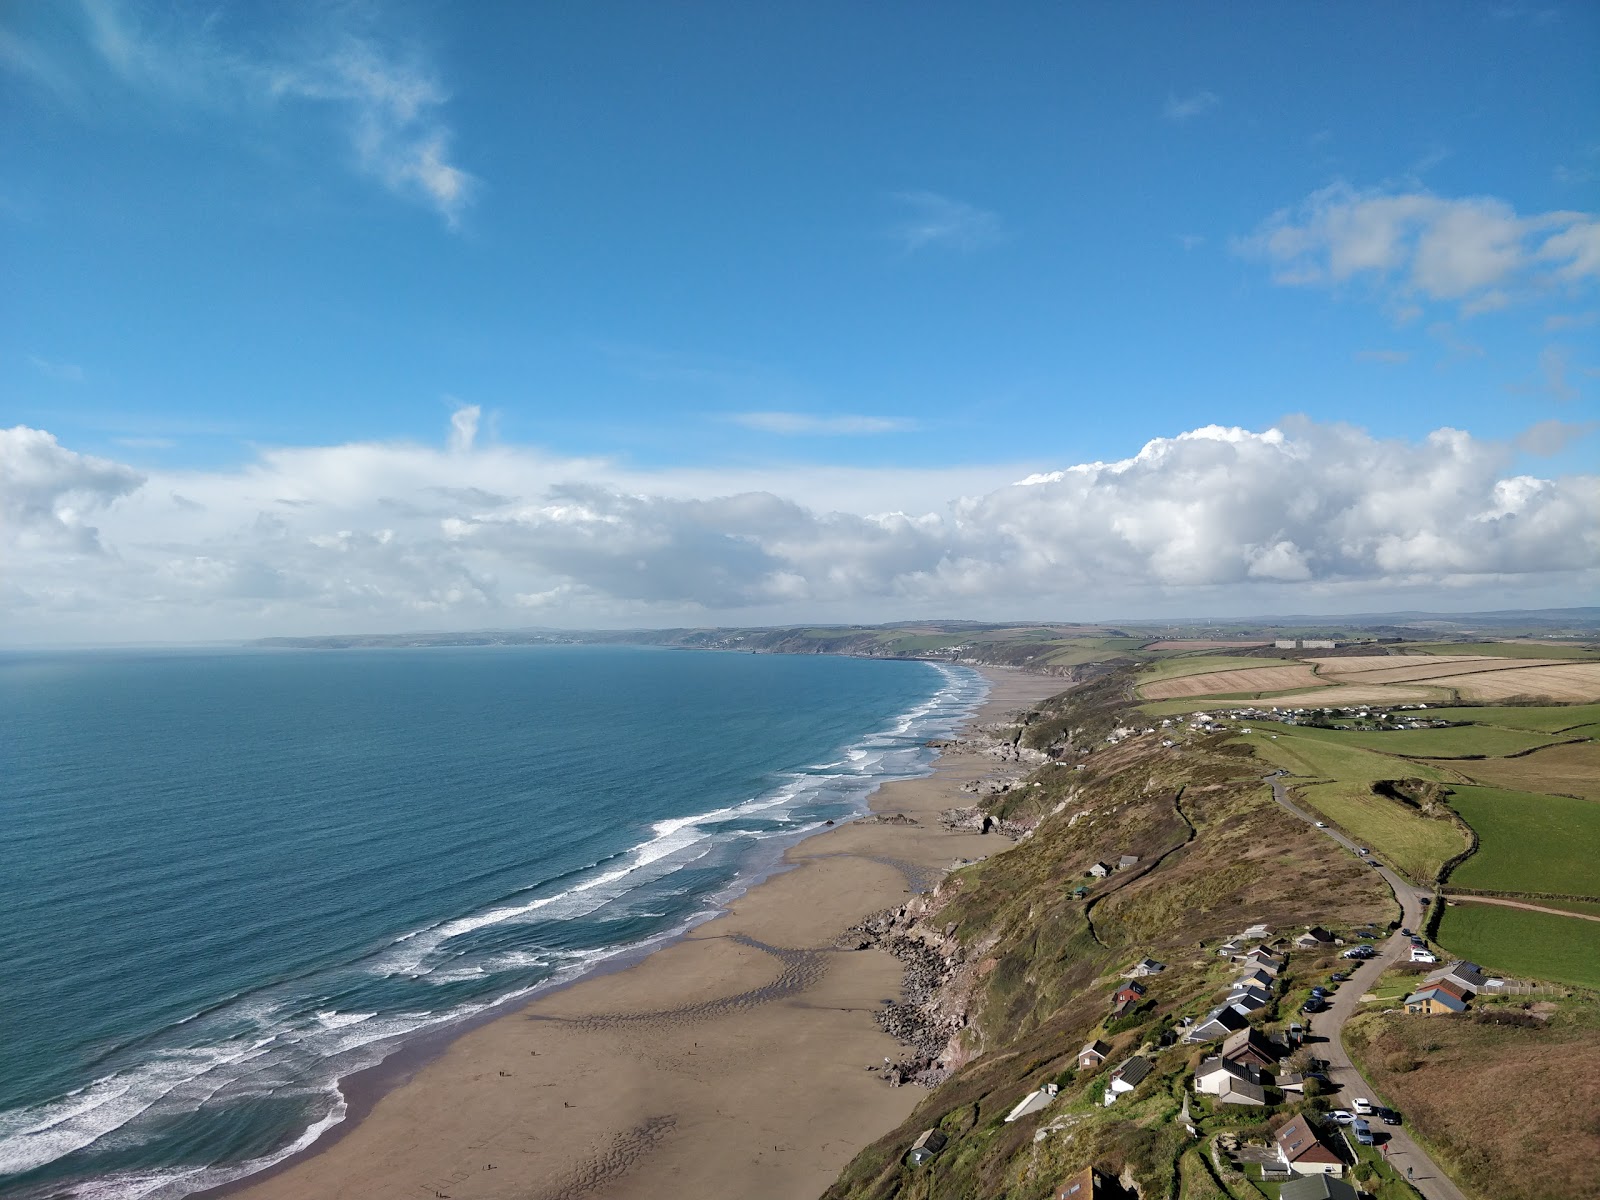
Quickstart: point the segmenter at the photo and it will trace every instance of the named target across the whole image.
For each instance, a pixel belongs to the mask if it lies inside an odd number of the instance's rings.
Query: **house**
[[[1223,1104],[1257,1107],[1265,1107],[1267,1103],[1265,1088],[1258,1082],[1230,1078],[1224,1081],[1223,1089],[1218,1093],[1216,1103]]]
[[[1323,1174],[1342,1175],[1343,1164],[1336,1154],[1319,1140],[1313,1128],[1305,1116],[1297,1114],[1277,1129],[1275,1136],[1275,1150],[1280,1163],[1291,1172],[1302,1175]]]
[[[1053,1101],[1058,1093],[1058,1085],[1049,1083],[1025,1096],[1010,1112],[1004,1119],[1008,1124],[1023,1116],[1040,1111]]]
[[[1131,973],[1136,976],[1146,977],[1157,974],[1166,969],[1164,964],[1150,958],[1144,958],[1132,968]]]
[[[1259,966],[1249,970],[1238,978],[1234,985],[1235,989],[1252,985],[1270,991],[1275,985],[1275,975]]]
[[[1137,997],[1126,997],[1114,1003],[1108,1018],[1113,1021],[1128,1015],[1136,1006],[1138,1002]]]
[[[1471,999],[1473,993],[1482,990],[1487,981],[1487,977],[1476,963],[1462,960],[1458,960],[1437,971],[1432,972],[1426,977],[1425,984],[1448,983],[1462,993],[1465,999]]]
[[[1286,959],[1276,955],[1266,947],[1257,946],[1245,956],[1254,969],[1264,971],[1274,977],[1280,973],[1286,964]]]
[[[1055,1200],[1094,1200],[1107,1194],[1105,1177],[1092,1167],[1085,1167],[1061,1184],[1055,1194]]]
[[[1299,1177],[1283,1185],[1279,1192],[1279,1200],[1361,1200],[1362,1195],[1356,1188],[1340,1179],[1324,1174]]]
[[[1077,1065],[1079,1070],[1089,1070],[1097,1068],[1105,1059],[1112,1047],[1103,1040],[1093,1040],[1080,1049],[1077,1056]]]
[[[1088,873],[1092,876],[1103,879],[1109,875],[1114,868],[1103,862],[1096,862],[1088,869]]]
[[[1146,988],[1138,982],[1129,982],[1112,995],[1113,1001],[1120,1004],[1126,1001],[1137,1003],[1146,993]]]
[[[1119,857],[1117,865],[1119,869],[1125,869],[1137,865],[1141,858],[1137,855],[1125,854]]]
[[[947,1145],[947,1136],[937,1128],[931,1128],[924,1131],[915,1141],[905,1157],[910,1165],[919,1165],[935,1157]]]
[[[1316,948],[1334,943],[1335,939],[1330,932],[1319,926],[1313,926],[1295,940],[1296,946],[1303,948]]]
[[[1468,1007],[1468,1000],[1458,989],[1446,983],[1438,983],[1423,988],[1407,997],[1404,1003],[1407,1012],[1428,1015],[1465,1012]]]
[[[1304,1095],[1304,1076],[1295,1072],[1284,1072],[1276,1075],[1274,1082],[1278,1089],[1286,1093],[1294,1092]]]
[[[1272,1001],[1270,994],[1254,988],[1250,988],[1230,995],[1229,1006],[1248,1017],[1268,1007]]]
[[[1248,1017],[1231,1006],[1225,1006],[1211,1012],[1205,1020],[1196,1023],[1183,1038],[1184,1042],[1194,1044],[1223,1039],[1229,1034],[1244,1028],[1248,1025]]]
[[[1278,1059],[1278,1047],[1256,1028],[1245,1028],[1228,1035],[1223,1042],[1218,1055],[1222,1059],[1239,1065],[1259,1068],[1274,1066]]]
[[[1217,947],[1216,952],[1220,957],[1233,958],[1242,952],[1244,944],[1242,939],[1235,938],[1226,941]]]
[[[1223,1095],[1233,1084],[1244,1083],[1260,1085],[1260,1069],[1228,1061],[1218,1056],[1212,1056],[1202,1060],[1195,1072],[1194,1089],[1197,1093],[1212,1095]]]
[[[1113,1099],[1118,1095],[1133,1091],[1141,1081],[1149,1075],[1154,1066],[1149,1061],[1136,1055],[1127,1060],[1112,1072],[1110,1084],[1106,1094]]]

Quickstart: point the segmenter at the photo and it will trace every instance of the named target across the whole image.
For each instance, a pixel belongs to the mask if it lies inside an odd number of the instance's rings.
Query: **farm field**
[[[1228,672],[1232,670],[1302,665],[1292,660],[1257,657],[1199,655],[1194,657],[1180,657],[1156,661],[1139,674],[1138,684],[1145,686],[1160,681],[1194,675]]]
[[[1301,737],[1302,729],[1268,724],[1251,726],[1251,734],[1240,734],[1240,740],[1248,742],[1261,758],[1308,779],[1353,781],[1365,784],[1378,780],[1411,777],[1432,780],[1446,780],[1460,777],[1447,774],[1437,767],[1371,751],[1345,741],[1336,732],[1332,738]]]
[[[1157,700],[1222,693],[1242,693],[1271,692],[1315,686],[1320,682],[1310,667],[1303,664],[1261,665],[1259,659],[1255,666],[1162,679],[1144,686],[1141,691],[1148,698]]]
[[[1361,684],[1414,682],[1443,677],[1485,672],[1513,672],[1542,668],[1550,664],[1538,661],[1488,657],[1478,657],[1454,659],[1441,657],[1406,656],[1384,660],[1330,659],[1316,659],[1321,675],[1330,680]],[[1382,662],[1387,665],[1352,667],[1344,665],[1356,662],[1369,663]]]
[[[1211,640],[1201,639],[1167,639],[1145,644],[1143,648],[1148,651],[1158,653],[1162,652],[1193,651],[1234,648],[1241,649],[1251,649],[1271,645],[1270,641]]]
[[[1426,817],[1400,802],[1374,794],[1366,783],[1344,781],[1303,786],[1297,792],[1299,802],[1341,828],[1347,835],[1376,851],[1377,855],[1416,883],[1427,883],[1436,878],[1445,861],[1466,849],[1468,842],[1457,826],[1448,820]]]
[[[1456,707],[1430,710],[1425,715],[1434,718],[1469,721],[1513,729],[1531,729],[1549,732],[1559,732],[1600,721],[1600,704],[1533,707]]]
[[[1436,941],[1452,955],[1475,961],[1494,973],[1600,989],[1600,923],[1499,906],[1464,902],[1447,907],[1441,919]]]
[[[1526,641],[1512,642],[1407,644],[1407,651],[1441,655],[1500,655],[1519,658],[1590,660],[1600,659],[1600,650],[1593,646]]]
[[[1600,801],[1600,744],[1593,741],[1551,746],[1513,759],[1492,759],[1462,763],[1458,769],[1476,782],[1523,791],[1580,796],[1593,801]]]
[[[1448,802],[1477,833],[1480,848],[1453,871],[1448,883],[1466,888],[1511,891],[1520,890],[1600,896],[1600,805],[1592,801],[1477,786],[1457,786]]]
[[[1531,665],[1510,671],[1482,671],[1466,674],[1439,676],[1430,681],[1437,686],[1455,688],[1463,698],[1493,701],[1524,695],[1545,697],[1560,701],[1592,702],[1600,699],[1600,662]]]
[[[1452,758],[1468,756],[1495,757],[1518,753],[1559,741],[1562,735],[1542,732],[1504,729],[1486,725],[1477,725],[1415,730],[1351,731],[1295,726],[1283,726],[1267,723],[1261,727],[1280,734],[1290,733],[1293,737],[1332,742],[1398,755],[1433,758]]]

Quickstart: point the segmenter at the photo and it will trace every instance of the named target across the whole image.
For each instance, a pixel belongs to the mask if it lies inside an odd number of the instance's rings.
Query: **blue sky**
[[[824,587],[768,527],[695,527],[734,558],[756,543],[762,587],[618,589],[539,542],[476,564],[458,604],[440,576],[424,600],[362,573],[368,608],[334,601],[262,554],[256,516],[321,505],[283,535],[293,541],[366,533],[396,482],[256,495],[276,455],[427,446],[448,457],[452,412],[472,413],[451,465],[404,486],[462,490],[491,475],[507,512],[551,508],[543,489],[572,486],[684,500],[768,493],[819,519],[897,512],[959,524],[961,507],[1027,475],[1131,458],[1148,442],[1215,425],[1261,435],[1302,413],[1325,448],[1338,422],[1416,458],[1441,426],[1465,431],[1489,467],[1476,487],[1524,476],[1581,489],[1595,472],[1600,168],[1600,10],[1591,5],[1442,4],[1203,8],[1198,6],[169,4],[67,0],[7,6],[0,41],[1,230],[10,281],[0,314],[0,424],[31,431],[12,447],[13,525],[34,521],[12,603],[41,637],[80,623],[40,613],[137,608],[139,630],[159,631],[201,603],[220,632],[361,623],[699,620],[1017,613],[971,582],[930,584],[971,554],[947,539],[901,571],[875,559],[870,582]],[[1593,582],[1593,560],[1452,552],[1401,572],[1281,529],[1227,550],[1243,564],[1288,541],[1310,566],[1271,585],[1328,584],[1330,593],[1251,593],[1251,579],[1133,572],[1117,603],[1155,612],[1195,603],[1336,605],[1409,596],[1470,607],[1468,590],[1570,604]],[[279,578],[280,594],[210,597],[151,586],[105,569],[129,559],[155,494],[207,505],[217,524],[162,533],[173,562]],[[1081,590],[1081,578],[1040,576],[1044,616]],[[467,453],[522,461],[507,480]],[[466,510],[416,520],[487,522]],[[1397,536],[1449,537],[1426,522]]]

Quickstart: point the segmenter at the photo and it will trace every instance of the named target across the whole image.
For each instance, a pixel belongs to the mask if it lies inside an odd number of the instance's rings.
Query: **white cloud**
[[[1359,191],[1341,182],[1311,194],[1300,206],[1273,214],[1248,237],[1234,241],[1237,252],[1269,263],[1275,281],[1283,285],[1334,287],[1364,283],[1397,313],[1427,301],[1454,303],[1468,316],[1556,290],[1574,290],[1600,277],[1600,222],[1588,214],[1562,211],[1520,217],[1507,202],[1493,197],[1443,198],[1424,192]]]
[[[1527,452],[1542,457],[1552,456],[1559,453],[1572,443],[1592,433],[1600,424],[1594,421],[1582,422],[1567,422],[1557,419],[1547,419],[1531,426],[1517,437],[1517,446]]]
[[[905,218],[894,226],[892,234],[909,253],[934,246],[972,252],[1002,241],[1006,233],[997,214],[933,192],[919,191],[899,194],[894,198],[908,210]]]
[[[1163,108],[1162,114],[1165,119],[1180,122],[1185,122],[1215,109],[1221,104],[1221,98],[1212,91],[1203,89],[1185,97],[1170,96]]]
[[[527,447],[366,443],[268,451],[236,470],[139,472],[61,448],[48,433],[19,427],[0,440],[8,576],[0,622],[16,638],[240,636],[290,631],[460,627],[541,622],[575,626],[872,618],[933,612],[981,616],[1137,615],[1159,605],[1211,611],[1307,606],[1344,595],[1381,596],[1396,605],[1432,590],[1488,587],[1569,604],[1600,584],[1600,477],[1539,478],[1510,474],[1512,447],[1443,428],[1417,443],[1379,440],[1357,429],[1298,420],[1262,432],[1212,426],[1152,441],[1127,459],[992,476],[787,468],[742,472],[628,470],[606,461],[558,459]],[[1522,444],[1545,453],[1573,431],[1535,427]]]
[[[0,35],[0,65],[67,100],[85,117],[118,102],[106,95],[84,103],[82,93],[102,88],[108,78],[125,88],[169,102],[233,114],[246,110],[269,111],[291,101],[321,109],[344,143],[350,166],[395,194],[428,205],[455,229],[478,184],[476,179],[452,160],[453,131],[441,115],[449,95],[420,55],[401,51],[363,26],[368,17],[359,6],[324,6],[284,23],[293,27],[295,40],[256,32],[249,42],[225,40],[231,28],[223,15],[182,6],[137,8],[120,0],[79,0],[61,5],[58,38],[76,37],[100,69],[95,74],[75,76],[70,53],[10,34]]]
[[[451,426],[449,445],[451,452],[459,454],[471,451],[476,438],[482,409],[477,405],[465,405],[457,408],[453,413],[450,420]]]
[[[911,431],[918,425],[910,419],[854,415],[826,416],[802,413],[769,411],[735,413],[725,416],[728,421],[753,430],[784,435],[869,435]]]

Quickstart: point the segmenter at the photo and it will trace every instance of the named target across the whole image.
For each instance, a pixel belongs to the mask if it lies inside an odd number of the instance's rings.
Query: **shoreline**
[[[866,1067],[905,1052],[870,1015],[900,992],[902,965],[888,954],[840,950],[832,943],[848,926],[921,890],[919,880],[941,877],[956,859],[981,857],[1011,845],[995,836],[946,831],[936,823],[940,810],[972,802],[961,782],[1003,769],[994,758],[959,747],[941,750],[926,776],[888,782],[871,795],[867,814],[905,813],[914,825],[855,819],[803,838],[722,910],[659,944],[624,953],[583,976],[530,998],[515,999],[401,1047],[381,1063],[342,1079],[346,1116],[310,1145],[261,1172],[193,1195],[274,1200],[411,1195],[559,1200],[582,1196],[815,1197],[857,1150],[906,1117],[927,1093],[918,1087],[891,1088]],[[1063,678],[982,666],[991,691],[956,736],[1070,686]]]

